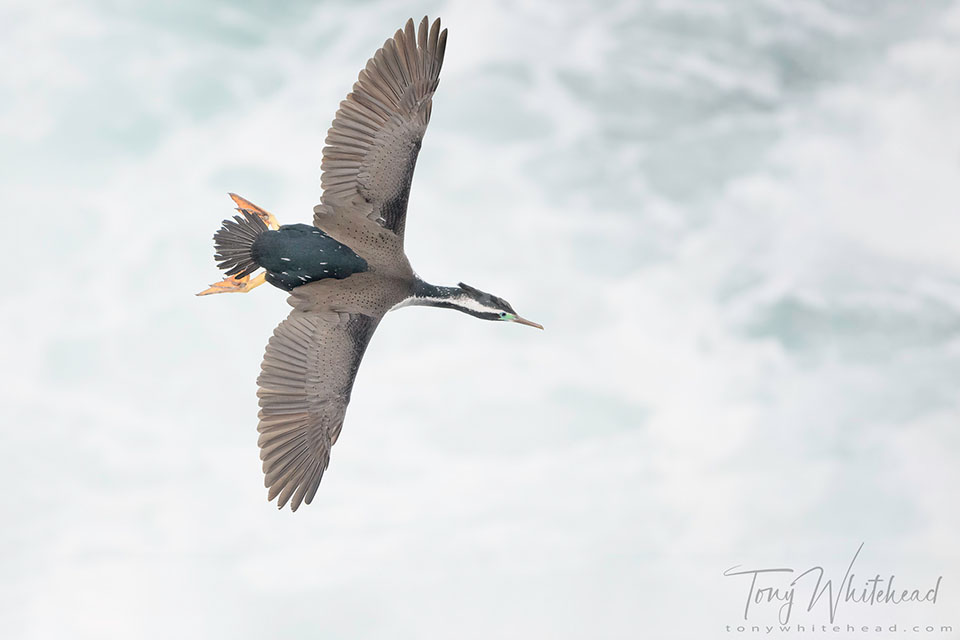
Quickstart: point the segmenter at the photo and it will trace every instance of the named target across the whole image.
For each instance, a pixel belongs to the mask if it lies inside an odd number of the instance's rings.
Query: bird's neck
[[[449,307],[457,301],[463,295],[463,291],[458,287],[450,287],[434,285],[417,278],[415,281],[411,298],[408,299],[408,304],[420,306],[436,306]]]
[[[471,314],[471,308],[466,304],[467,298],[463,290],[459,287],[450,287],[434,285],[417,278],[415,281],[411,297],[407,298],[401,305],[406,306],[426,306],[456,309]]]

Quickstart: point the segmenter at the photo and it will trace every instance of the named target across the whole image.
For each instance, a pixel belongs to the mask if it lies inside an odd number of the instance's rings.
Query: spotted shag
[[[268,341],[259,376],[259,444],[269,501],[277,498],[280,509],[288,502],[293,510],[312,501],[329,461],[330,451],[339,436],[359,363],[376,327],[387,312],[404,306],[419,305],[456,309],[482,319],[511,322],[543,328],[519,316],[507,301],[462,283],[448,287],[429,284],[414,274],[403,248],[407,202],[416,160],[429,120],[448,35],[438,19],[430,25],[425,16],[416,31],[412,19],[373,55],[337,112],[323,149],[321,202],[314,207],[313,224],[280,225],[272,214],[231,193],[240,215],[224,221],[214,237],[215,259],[227,277],[197,295],[249,291],[265,282],[292,293],[288,300],[293,309]]]

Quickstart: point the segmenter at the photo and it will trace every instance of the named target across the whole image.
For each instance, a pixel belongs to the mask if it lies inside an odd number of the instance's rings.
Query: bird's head
[[[512,322],[543,329],[542,325],[525,319],[517,314],[509,303],[503,299],[470,286],[461,282],[458,286],[460,293],[457,297],[458,307],[463,311],[481,319]]]

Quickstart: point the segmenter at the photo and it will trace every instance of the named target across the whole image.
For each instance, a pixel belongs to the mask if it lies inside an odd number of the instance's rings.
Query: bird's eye
[[[505,319],[507,316],[508,315],[507,312],[501,312],[500,311],[499,316],[501,319]]]

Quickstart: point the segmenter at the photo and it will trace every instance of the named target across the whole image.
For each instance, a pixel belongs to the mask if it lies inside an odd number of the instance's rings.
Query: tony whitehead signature
[[[822,601],[821,607],[828,607],[829,622],[834,622],[840,604],[850,602],[871,605],[897,605],[908,602],[923,602],[936,603],[943,576],[938,577],[931,589],[902,589],[894,586],[895,576],[891,574],[885,578],[878,574],[866,579],[858,579],[852,570],[865,543],[861,543],[850,562],[842,580],[836,586],[833,578],[827,578],[823,567],[817,566],[798,572],[792,568],[775,568],[743,569],[738,565],[724,571],[724,576],[744,576],[750,581],[744,610],[744,620],[748,620],[752,605],[773,604],[778,606],[778,618],[781,624],[787,624],[790,619],[799,589],[802,594],[809,589],[809,598],[804,597],[801,601],[806,603],[806,611],[810,612]],[[789,577],[793,578],[788,584],[783,582]]]

